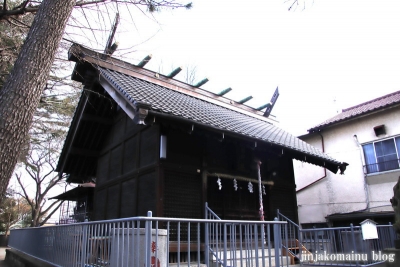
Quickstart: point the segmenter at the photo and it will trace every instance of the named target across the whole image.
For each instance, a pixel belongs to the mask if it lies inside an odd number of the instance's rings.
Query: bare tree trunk
[[[47,81],[52,64],[67,22],[70,15],[75,4],[76,0],[43,0],[33,22],[27,37],[11,73],[0,92],[0,194],[1,200],[4,195],[10,178],[17,162],[19,152],[27,135],[32,121],[33,115],[36,109],[41,95]]]

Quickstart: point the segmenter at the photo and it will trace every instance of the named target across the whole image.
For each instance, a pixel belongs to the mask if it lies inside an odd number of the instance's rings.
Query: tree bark
[[[27,37],[16,61],[13,69],[0,92],[0,200],[4,195],[10,178],[17,162],[19,152],[23,145],[29,130],[33,116],[48,78],[51,67],[68,19],[77,0],[43,0],[36,15]]]

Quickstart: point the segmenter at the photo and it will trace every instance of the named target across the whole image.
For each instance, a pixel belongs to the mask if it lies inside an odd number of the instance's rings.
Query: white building
[[[296,179],[299,222],[303,227],[322,226],[348,226],[351,222],[355,225],[366,219],[372,219],[381,224],[394,221],[394,215],[390,200],[393,195],[393,188],[400,176],[399,160],[400,156],[400,91],[399,91],[343,110],[340,114],[308,130],[309,133],[299,138],[322,150],[329,155],[348,163],[345,175],[335,174],[328,172],[323,168],[294,160],[295,181]]]

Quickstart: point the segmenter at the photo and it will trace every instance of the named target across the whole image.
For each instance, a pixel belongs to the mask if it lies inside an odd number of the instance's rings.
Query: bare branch
[[[48,208],[41,212],[42,215],[44,215],[51,211],[43,220],[44,221],[40,223],[40,227],[41,226],[49,219],[50,219],[53,214],[57,211],[64,201],[56,200],[58,201],[54,201]],[[55,206],[57,203],[58,205],[55,208]]]
[[[19,23],[21,25],[18,25],[14,23],[12,24],[18,27],[23,27],[30,28],[30,25],[27,24],[13,17],[10,18],[10,19]]]
[[[288,9],[290,11],[296,3],[298,6],[298,0],[294,0],[291,5]]]
[[[2,20],[8,17],[14,16],[23,15],[27,13],[34,13],[38,11],[39,7],[39,4],[38,6],[28,7],[16,9],[4,11],[1,13],[0,14],[0,20]]]
[[[21,175],[16,174],[17,181],[21,188],[23,192],[23,194],[19,193],[18,194],[24,198],[32,208],[34,207],[34,203],[30,200],[29,195],[28,195],[24,185],[23,184],[21,180]]]
[[[97,0],[99,1],[94,1],[90,2],[80,1],[75,4],[75,6],[80,7],[92,5],[96,5],[97,4],[106,2],[108,0]]]
[[[131,5],[147,7],[148,11],[151,12],[158,11],[160,7],[177,8],[185,8],[189,9],[192,7],[192,3],[185,4],[181,4],[174,1],[167,1],[163,0],[157,1],[130,0],[105,0],[83,1],[76,2],[75,7],[79,7],[81,8],[85,7],[96,6],[99,4],[106,4],[107,2],[111,2],[117,4],[127,4],[125,5],[131,4]],[[9,17],[14,17],[22,15],[29,13],[33,13],[37,12],[40,6],[40,3],[33,5],[28,6],[29,0],[25,1],[20,5],[11,10],[7,10],[6,0],[4,0],[3,10],[0,14],[0,21],[5,19]]]

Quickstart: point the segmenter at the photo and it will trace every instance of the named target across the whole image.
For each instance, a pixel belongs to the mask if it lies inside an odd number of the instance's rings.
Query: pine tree
[[[75,3],[75,0],[56,1],[48,0],[44,0],[40,6],[14,67],[7,80],[0,91],[0,196],[3,196],[7,187],[8,183],[18,159],[19,153],[25,142],[33,117],[49,75],[50,70],[67,22]]]
[[[0,14],[0,20],[6,20],[11,17],[31,13],[36,13],[28,34],[12,70],[0,91],[0,200],[4,194],[20,154],[27,142],[27,137],[34,115],[49,77],[49,72],[53,62],[67,23],[74,6],[97,5],[116,1],[102,0],[85,1],[67,0],[60,1],[46,0],[32,4],[30,0],[25,0],[19,5],[11,9],[6,6],[9,1],[3,1],[4,5]],[[173,8],[180,7],[190,8],[192,4],[182,5],[174,1],[161,1],[123,0],[116,3],[118,4],[146,6],[149,12],[157,11],[162,6]]]

